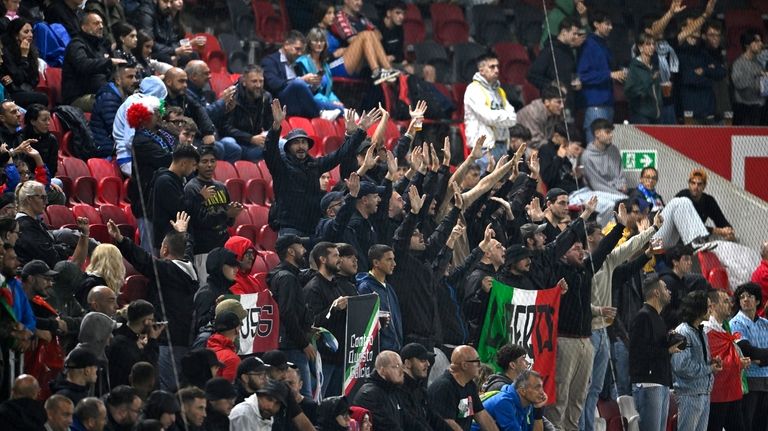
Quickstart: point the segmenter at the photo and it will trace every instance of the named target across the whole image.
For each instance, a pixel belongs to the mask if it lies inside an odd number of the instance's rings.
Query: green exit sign
[[[644,168],[649,167],[657,168],[657,152],[654,150],[621,150],[621,166],[624,171],[638,171]]]

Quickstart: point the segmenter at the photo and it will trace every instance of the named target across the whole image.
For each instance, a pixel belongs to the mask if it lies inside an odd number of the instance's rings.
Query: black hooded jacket
[[[349,411],[349,404],[346,398],[347,397],[337,396],[326,398],[321,401],[317,409],[317,419],[315,423],[317,430],[322,431],[346,431],[348,428],[340,426],[336,420],[337,415],[343,415]]]
[[[213,320],[215,316],[215,312],[216,300],[219,296],[229,294],[234,281],[228,280],[224,277],[222,269],[226,260],[236,258],[234,253],[222,247],[219,247],[212,250],[208,255],[206,262],[206,269],[208,273],[207,284],[199,289],[194,296],[194,304],[196,312],[196,328],[199,332],[199,329]]]

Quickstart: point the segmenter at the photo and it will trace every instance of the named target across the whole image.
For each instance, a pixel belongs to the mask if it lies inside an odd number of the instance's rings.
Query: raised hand
[[[530,157],[528,161],[528,166],[530,170],[532,178],[538,178],[540,173],[540,163],[539,159],[538,152],[533,152]]]
[[[674,15],[678,14],[685,10],[687,6],[683,5],[683,0],[673,0],[670,5],[669,11]]]
[[[538,222],[543,220],[545,215],[543,210],[541,208],[540,201],[538,197],[534,197],[529,205],[526,206],[526,209],[529,219],[534,222]]]
[[[597,196],[593,195],[584,205],[584,209],[581,215],[582,219],[586,220],[593,214],[596,209],[598,201]]]
[[[189,220],[189,216],[186,212],[182,211],[177,213],[175,221],[170,221],[171,225],[172,225],[173,229],[180,233],[183,233],[187,231]]]
[[[653,221],[653,225],[658,229],[663,225],[664,219],[661,213],[661,211],[658,211],[655,215]]]
[[[392,151],[386,150],[386,160],[388,173],[393,180],[397,174],[398,167],[396,159]]]
[[[443,166],[448,166],[450,165],[451,157],[450,140],[448,136],[446,136],[444,140],[443,153]]]
[[[348,109],[345,113],[345,126],[346,134],[351,134],[358,130],[357,119],[357,112],[353,109]]]
[[[486,139],[486,135],[481,135],[476,139],[473,147],[469,157],[474,160],[479,160],[482,156],[483,149],[483,145]]]
[[[629,219],[629,215],[625,203],[620,203],[617,211],[615,215],[617,222],[625,226],[627,225]]]
[[[411,185],[408,190],[409,199],[411,207],[411,212],[414,214],[418,214],[423,206],[426,196],[424,195],[420,196],[418,190],[415,186]]]
[[[417,146],[411,151],[410,162],[411,168],[415,171],[419,171],[422,163],[423,163],[423,150],[421,146]]]
[[[451,231],[450,235],[446,241],[447,246],[452,249],[456,241],[464,234],[465,230],[465,226],[463,222],[459,219],[456,224]]]
[[[379,159],[376,154],[376,145],[371,145],[367,150],[364,159],[363,164],[363,168],[367,171],[371,169],[375,166]]]
[[[651,225],[650,221],[647,217],[643,217],[642,219],[637,222],[638,232],[643,232],[649,229],[650,229]]]
[[[486,253],[490,251],[492,245],[491,240],[493,240],[495,236],[495,232],[490,222],[485,228],[483,240],[477,245],[482,251]]]
[[[121,242],[123,238],[123,237],[119,229],[115,223],[111,218],[107,223],[108,234],[109,234],[112,239],[116,242]]]
[[[374,109],[368,112],[363,114],[358,124],[358,127],[366,131],[370,126],[379,121],[382,117],[382,113],[378,108],[374,108]]]
[[[426,101],[421,100],[416,103],[416,108],[409,106],[409,115],[411,119],[419,118],[423,118],[425,113],[427,109],[427,105]]]
[[[360,188],[360,177],[356,172],[352,172],[349,177],[345,182],[349,191],[349,194],[353,197],[357,198]]]
[[[440,160],[437,155],[436,151],[433,144],[429,144],[430,146],[430,168],[433,172],[437,172],[439,169],[441,163]]]
[[[281,105],[279,99],[273,99],[271,107],[272,111],[273,118],[273,122],[272,129],[275,130],[279,130],[282,125],[282,121],[286,118],[287,114],[286,107]]]
[[[452,181],[450,185],[453,192],[454,200],[454,206],[460,210],[463,210],[464,204],[462,194],[462,192],[456,181]]]

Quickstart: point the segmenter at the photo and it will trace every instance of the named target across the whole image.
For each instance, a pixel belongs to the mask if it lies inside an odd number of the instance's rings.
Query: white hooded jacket
[[[516,114],[514,108],[506,99],[506,95],[498,81],[492,85],[488,83],[478,71],[473,77],[473,81],[467,88],[464,98],[464,112],[465,131],[468,147],[473,147],[475,140],[482,135],[486,136],[484,147],[489,148],[493,147],[497,141],[509,141],[509,127],[516,125]]]

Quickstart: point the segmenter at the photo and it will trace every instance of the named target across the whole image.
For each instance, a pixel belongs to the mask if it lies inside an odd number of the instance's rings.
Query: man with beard
[[[262,158],[266,139],[267,131],[271,126],[272,120],[272,112],[270,106],[272,102],[272,95],[264,89],[264,71],[259,65],[250,65],[245,70],[236,86],[233,109],[227,115],[224,127],[224,135],[233,137],[242,148],[242,160],[256,161]]]
[[[311,397],[312,389],[309,362],[314,362],[317,353],[311,342],[311,332],[312,318],[306,303],[301,284],[298,277],[300,269],[307,266],[304,258],[305,250],[302,239],[296,235],[288,234],[277,239],[275,249],[281,262],[269,272],[267,279],[270,289],[278,304],[281,325],[279,329],[280,335],[279,347],[286,355],[299,369],[304,384],[301,391],[304,396]]]
[[[403,347],[400,353],[403,362],[404,380],[401,389],[401,396],[402,406],[406,420],[406,429],[413,430],[433,430],[450,429],[441,418],[434,414],[428,403],[427,387],[426,383],[429,372],[430,362],[434,361],[435,354],[430,352],[423,346],[417,343],[410,343]]]
[[[94,137],[94,141],[99,149],[98,153],[92,155],[92,157],[106,158],[114,155],[115,145],[112,134],[115,116],[122,103],[135,92],[138,86],[136,63],[132,62],[118,65],[115,69],[111,81],[107,83],[96,92],[94,105],[89,125]]]
[[[462,307],[469,329],[469,339],[475,343],[479,340],[480,332],[487,307],[492,280],[499,272],[504,264],[505,256],[505,248],[502,243],[488,235],[488,229],[486,233],[489,244],[487,251],[483,251],[482,257],[467,278],[464,287],[464,295]]]
[[[113,431],[129,431],[133,430],[140,414],[143,402],[134,388],[126,385],[121,385],[113,388],[105,398],[105,402],[107,413],[107,423],[104,430]]]
[[[109,364],[109,377],[111,385],[128,385],[130,372],[134,364],[144,361],[157,367],[158,353],[158,344],[157,339],[165,328],[165,324],[156,324],[155,319],[155,310],[152,304],[142,299],[138,299],[129,304],[127,310],[128,322],[114,331],[114,337],[107,351],[107,356]]]
[[[207,280],[206,258],[208,253],[216,247],[223,247],[225,243],[230,237],[227,228],[233,225],[238,214],[243,210],[243,206],[236,202],[232,202],[225,185],[213,178],[217,163],[213,148],[204,146],[198,150],[200,157],[197,167],[197,176],[187,182],[184,188],[185,199],[191,218],[191,232],[194,239],[194,252],[195,266],[200,280]]]
[[[272,430],[273,418],[280,410],[286,406],[286,400],[290,395],[290,391],[286,385],[280,382],[269,381],[264,387],[258,389],[255,393],[239,404],[232,410],[229,417],[230,421],[230,429],[237,430],[266,431]]]
[[[234,407],[237,394],[232,384],[223,378],[216,377],[207,382],[205,388],[205,393],[207,401],[206,415],[203,428],[207,431],[229,431],[229,415]]]
[[[310,259],[316,264],[317,272],[314,276],[304,287],[304,293],[309,310],[314,319],[314,326],[327,328],[339,342],[337,351],[333,352],[321,343],[319,347],[323,365],[323,374],[324,378],[322,388],[323,397],[340,395],[343,381],[344,367],[344,355],[347,301],[350,296],[356,296],[357,292],[354,286],[347,283],[339,284],[336,279],[336,275],[339,271],[339,251],[336,243],[320,242],[313,249],[310,254]]]
[[[260,388],[267,384],[267,371],[270,367],[260,358],[254,356],[242,360],[238,367],[234,387],[237,393],[236,396],[235,404],[239,404],[245,399],[256,392]]]

